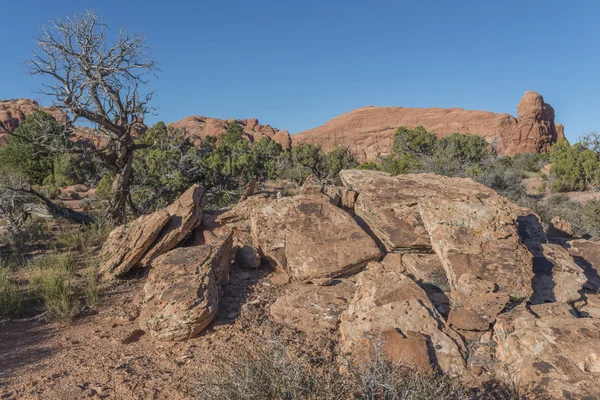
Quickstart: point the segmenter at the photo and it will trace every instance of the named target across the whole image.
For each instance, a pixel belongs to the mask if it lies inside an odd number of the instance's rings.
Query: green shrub
[[[100,200],[107,201],[111,199],[112,195],[112,188],[113,178],[109,174],[105,174],[100,180],[97,185],[96,190],[96,194]]]
[[[429,155],[433,154],[434,149],[437,142],[437,135],[427,132],[423,126],[418,126],[412,130],[404,127],[399,127],[394,134],[393,147],[395,154],[402,156],[407,154],[415,156]]]
[[[325,154],[323,158],[321,168],[320,166],[321,179],[334,182],[339,180],[339,172],[345,169],[350,169],[356,167],[357,163],[355,157],[347,147],[339,147]]]
[[[35,184],[41,184],[48,176],[53,174],[54,155],[38,151],[34,144],[42,134],[49,134],[52,139],[59,143],[63,144],[68,143],[68,134],[56,121],[53,117],[40,111],[26,117],[24,121],[15,129],[14,134],[20,137],[8,135],[7,144],[0,149],[0,165],[13,167],[26,175],[30,183]]]
[[[577,143],[571,147],[565,139],[554,144],[551,148],[550,156],[551,168],[551,190],[555,192],[574,191],[579,191],[583,190],[589,185],[595,186],[600,184],[600,163],[598,155],[595,151],[587,149],[579,143]]]
[[[375,162],[364,162],[356,166],[356,169],[361,170],[381,170],[380,165]]]

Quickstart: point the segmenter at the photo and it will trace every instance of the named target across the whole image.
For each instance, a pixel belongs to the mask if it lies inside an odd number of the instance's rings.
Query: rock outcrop
[[[163,229],[168,223],[170,219],[170,214],[165,210],[156,211],[158,212],[143,216],[130,223],[119,226],[110,233],[101,250],[102,262],[99,271],[103,279],[115,278],[126,273],[132,268],[137,265],[147,251],[152,245]]]
[[[181,120],[169,124],[176,128],[181,128],[185,129],[192,142],[196,144],[202,139],[208,136],[218,137],[225,132],[226,128],[228,122],[234,120],[224,120],[200,116],[189,116]],[[292,143],[289,132],[285,130],[279,130],[268,125],[263,125],[259,124],[257,119],[245,119],[241,120],[235,120],[243,129],[246,138],[255,143],[264,137],[268,137],[281,145],[285,149],[290,148]]]
[[[195,185],[190,188],[177,200],[166,208],[141,217],[127,224],[118,227],[111,232],[101,251],[103,259],[99,271],[102,279],[114,279],[124,274],[137,265],[149,266],[154,259],[172,249],[178,244],[201,222],[204,191],[200,185]]]
[[[167,207],[166,210],[170,216],[169,222],[162,230],[152,246],[140,261],[141,265],[150,265],[154,258],[172,249],[189,233],[201,222],[202,214],[202,206],[204,190],[200,185],[196,184],[190,188],[176,201]]]
[[[317,286],[313,284],[293,284],[287,293],[276,300],[271,307],[270,314],[275,320],[310,334],[335,331],[338,327],[341,315],[348,307],[349,301],[353,298],[355,290],[355,283],[344,278],[343,280],[335,280],[326,286]]]
[[[299,195],[292,197],[286,197],[276,200],[253,197],[239,204],[230,211],[219,217],[220,221],[225,222],[243,218],[249,219],[254,246],[258,249],[261,256],[269,261],[295,281],[304,281],[321,278],[332,278],[356,273],[370,261],[377,260],[381,257],[381,252],[371,237],[359,227],[349,214],[331,204],[324,195]]]
[[[344,354],[367,355],[386,332],[396,331],[405,338],[414,338],[416,333],[426,339],[426,346],[414,347],[412,352],[406,352],[405,355],[412,354],[412,358],[403,360],[405,365],[422,364],[423,359],[429,360],[429,364],[437,364],[446,373],[456,376],[464,376],[466,372],[463,356],[464,346],[461,337],[447,327],[428,299],[426,294],[414,281],[404,274],[388,270],[379,263],[370,263],[365,271],[360,274],[356,286],[356,292],[347,312],[343,315],[340,328],[341,338],[341,349]]]
[[[24,121],[27,115],[31,115],[38,111],[43,111],[51,115],[59,121],[63,120],[65,114],[59,109],[55,107],[44,107],[39,105],[36,101],[28,99],[18,99],[14,100],[0,101],[0,146],[5,145],[7,138],[7,134],[14,131],[20,123]]]
[[[292,143],[313,143],[322,147],[327,152],[339,146],[347,146],[355,153],[360,161],[373,160],[380,154],[386,154],[391,151],[394,132],[400,126],[411,128],[421,125],[441,137],[455,132],[482,136],[502,154],[511,155],[527,152],[547,152],[551,144],[564,137],[564,130],[561,124],[554,124],[554,109],[544,102],[543,96],[528,90],[521,100],[517,109],[517,118],[505,113],[501,114],[484,111],[465,110],[460,108],[443,109],[439,108],[370,107],[361,108],[339,116],[319,127],[292,135]]]
[[[527,389],[532,398],[573,399],[600,399],[600,320],[591,318],[577,318],[569,305],[565,303],[551,303],[532,306],[528,309],[523,305],[500,316],[494,327],[497,357],[506,367],[509,373],[520,384],[522,389]]]
[[[231,254],[232,236],[230,235],[218,244],[178,248],[162,255],[154,260],[144,290],[144,299],[139,318],[141,329],[162,340],[184,340],[195,336],[208,326],[216,314],[220,292],[219,284],[223,281],[228,272],[223,270],[223,266],[228,266],[231,261]]]
[[[348,188],[359,192],[354,211],[390,252],[414,252],[429,253],[434,252],[438,255],[445,270],[454,300],[450,321],[463,329],[486,330],[510,298],[527,298],[532,295],[531,281],[534,275],[531,266],[532,255],[521,242],[517,227],[521,209],[497,194],[492,190],[469,179],[449,178],[426,174],[412,174],[393,177],[389,174],[376,171],[346,170],[340,173],[341,180]],[[473,291],[481,299],[475,304],[468,299]]]

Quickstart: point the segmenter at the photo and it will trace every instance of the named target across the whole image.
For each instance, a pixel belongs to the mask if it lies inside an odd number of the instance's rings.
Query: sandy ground
[[[315,352],[317,357],[325,356],[332,346],[328,340],[323,343],[311,338],[310,345],[306,344],[302,334],[272,322],[268,317],[269,307],[283,288],[270,281],[268,267],[252,271],[238,269],[234,266],[229,283],[225,287],[218,315],[211,327],[198,337],[184,342],[159,342],[140,331],[136,320],[145,278],[141,277],[120,282],[103,289],[101,305],[94,311],[88,311],[69,326],[32,320],[11,321],[0,323],[0,399],[74,399],[91,398],[114,399],[194,399],[194,386],[202,380],[202,368],[207,367],[210,356],[225,356],[257,339],[276,339],[305,352]]]

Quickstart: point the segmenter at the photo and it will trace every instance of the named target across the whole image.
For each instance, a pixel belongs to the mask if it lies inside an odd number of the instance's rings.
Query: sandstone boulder
[[[406,273],[414,280],[422,286],[429,286],[434,287],[441,291],[446,292],[450,290],[448,281],[444,267],[438,255],[436,254],[428,254],[408,253],[402,255],[402,264],[406,270]]]
[[[204,191],[200,185],[196,184],[183,193],[181,197],[165,209],[170,216],[168,224],[162,230],[150,249],[149,249],[140,262],[143,265],[149,266],[153,260],[160,255],[174,248],[189,233],[201,222]]]
[[[464,345],[461,338],[447,326],[430,303],[425,292],[409,277],[401,273],[387,270],[380,263],[370,263],[366,270],[359,275],[356,286],[356,293],[347,311],[343,316],[340,326],[341,337],[340,342],[342,353],[348,355],[356,354],[360,356],[387,332],[396,331],[405,338],[409,338],[412,332],[423,335],[427,340],[428,357],[420,343],[406,351],[405,355],[413,354],[413,358],[405,361],[409,364],[422,364],[422,359],[427,356],[430,364],[437,363],[443,372],[459,377],[466,373],[465,363],[463,357]]]
[[[459,306],[461,315],[479,315],[486,318],[477,323],[473,318],[461,319],[461,329],[483,330],[486,320],[488,325],[495,319],[492,310],[499,312],[503,307],[500,302],[506,303],[510,297],[520,300],[527,298],[532,295],[531,281],[533,277],[531,254],[521,242],[517,228],[518,209],[503,197],[495,195],[456,198],[446,197],[425,198],[419,201],[422,220],[430,235],[433,248],[440,257],[445,269],[452,292],[457,301],[453,304],[451,314],[457,315]],[[468,294],[474,289],[475,278],[486,281],[478,295],[478,302],[468,301]],[[480,308],[486,305],[490,307],[483,315]],[[470,274],[470,279],[461,280],[462,274]],[[473,323],[469,329],[469,322]]]
[[[319,286],[312,284],[292,284],[284,295],[278,298],[271,307],[270,312],[271,316],[277,321],[310,334],[332,332],[337,329],[341,314],[348,308],[348,303],[354,295],[356,285],[351,281],[344,279],[342,280],[335,280],[326,286]]]
[[[230,262],[232,239],[231,235],[219,244],[188,247],[175,249],[156,258],[153,262],[144,290],[144,299],[139,318],[140,328],[155,337],[162,340],[184,340],[195,336],[208,326],[216,314],[218,307],[218,300],[220,291],[219,283],[227,273],[224,269]]]
[[[323,196],[298,195],[293,197],[285,197],[277,200],[252,197],[221,216],[220,220],[224,223],[249,219],[251,227],[253,242],[258,248],[262,257],[276,265],[278,269],[287,273],[293,281],[307,281],[313,279],[338,277],[355,273],[370,261],[378,260],[382,254],[371,237],[360,228],[350,215],[333,205]]]
[[[102,248],[101,255],[102,259],[99,271],[103,279],[115,278],[127,272],[137,264],[152,245],[162,230],[169,223],[170,215],[166,210],[160,210],[155,213],[143,216],[128,224],[120,226],[110,233]]]
[[[494,335],[497,343],[496,355],[508,372],[528,393],[531,398],[576,399],[593,399],[600,398],[600,320],[589,318],[577,318],[568,304],[562,303],[551,303],[531,306],[530,311],[523,305],[499,316],[494,328]]]
[[[340,146],[348,147],[356,156],[359,161],[374,161],[379,155],[391,153],[393,136],[397,128],[401,126],[412,128],[422,125],[429,131],[443,137],[455,132],[482,136],[502,154],[513,155],[519,153],[534,152],[548,152],[551,145],[559,139],[564,138],[563,126],[554,122],[554,111],[537,92],[527,91],[517,107],[518,118],[506,114],[450,108],[364,107],[339,116],[319,127],[293,135],[292,140],[294,144],[303,143],[312,143],[321,147],[326,151],[330,151]]]
[[[526,299],[532,294],[531,281],[533,277],[531,252],[521,243],[519,232],[519,219],[525,211],[497,194],[491,189],[468,179],[443,177],[430,174],[412,174],[393,177],[388,174],[376,171],[346,170],[339,174],[346,188],[359,192],[354,209],[356,214],[390,252],[428,253],[435,252],[440,259],[457,307],[452,314],[454,323],[467,330],[469,322],[475,330],[485,329],[493,322],[495,315],[490,315],[489,310],[500,312],[509,298]],[[479,286],[483,289],[478,298],[479,304],[468,301],[468,294],[474,289],[472,285]],[[459,281],[462,274],[469,274],[470,278]],[[408,269],[410,257],[403,266]],[[460,289],[459,282],[467,286]]]

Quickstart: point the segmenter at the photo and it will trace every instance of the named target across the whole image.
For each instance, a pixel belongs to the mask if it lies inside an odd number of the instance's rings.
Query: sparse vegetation
[[[359,362],[347,364],[344,368],[332,361],[328,361],[315,365],[291,353],[280,343],[271,342],[246,348],[226,357],[217,357],[207,366],[196,389],[196,398],[205,400],[220,399],[316,399],[342,400],[349,399],[378,400],[420,400],[441,399],[445,400],[480,399],[516,400],[526,398],[510,385],[496,382],[488,387],[484,395],[455,380],[434,372],[425,372],[392,363],[384,358],[379,351],[370,363]]]
[[[0,265],[0,320],[12,317],[18,314],[22,303],[19,285],[13,280],[10,269],[3,265]]]
[[[36,260],[29,266],[32,277],[31,281],[32,291],[40,300],[49,320],[67,323],[70,323],[79,311],[80,303],[76,296],[72,280],[75,268],[75,264],[70,253],[55,255],[49,255]]]

